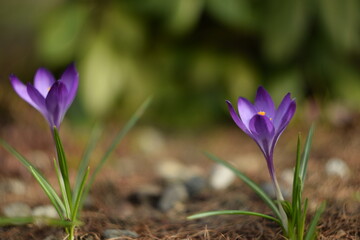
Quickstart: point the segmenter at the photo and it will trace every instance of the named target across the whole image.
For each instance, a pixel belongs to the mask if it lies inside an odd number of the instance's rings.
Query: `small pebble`
[[[130,201],[135,204],[147,204],[154,205],[155,202],[159,199],[162,192],[162,190],[160,186],[152,184],[145,184],[138,188],[130,197]]]
[[[167,211],[174,207],[177,203],[180,203],[188,199],[188,193],[186,187],[181,183],[172,183],[166,187],[162,194],[158,204],[158,208],[162,211]]]
[[[282,171],[280,176],[282,181],[288,186],[291,186],[292,188],[294,175],[294,170],[289,168],[290,169],[286,169]]]
[[[137,145],[141,151],[147,154],[151,155],[155,155],[160,153],[164,151],[165,147],[165,141],[163,136],[157,129],[153,128],[144,128],[139,131],[136,139],[137,143]]]
[[[325,166],[326,173],[331,176],[338,176],[342,178],[345,178],[349,176],[350,172],[350,170],[347,164],[342,160],[338,158],[332,158],[328,160]]]
[[[15,202],[17,203],[12,203],[8,205],[7,205],[3,208],[3,212],[6,217],[24,217],[31,216],[31,209],[27,204],[19,202]]]
[[[184,172],[185,166],[175,159],[170,158],[168,159],[162,160],[157,166],[157,174],[162,178],[168,181],[175,181],[181,179]]]
[[[57,240],[61,239],[61,237],[53,234],[47,236],[42,240]]]
[[[80,238],[77,239],[82,240],[100,240],[100,238],[97,234],[93,233],[86,233],[83,235],[78,237]],[[117,239],[119,238],[114,238]]]
[[[46,205],[42,206],[38,206],[34,208],[33,208],[32,212],[32,216],[38,217],[43,216],[41,217],[57,218],[59,217],[57,212],[55,208],[51,205]]]
[[[169,182],[184,181],[186,181],[192,178],[192,177],[197,176],[201,174],[201,170],[195,166],[190,166],[186,165],[186,166],[176,159],[170,158],[166,158],[168,159],[163,159],[157,166],[156,170],[158,175],[165,180]]]
[[[190,197],[196,196],[197,195],[203,190],[206,188],[207,184],[206,180],[202,177],[198,176],[195,176],[185,181],[185,186]]]
[[[5,194],[10,194],[21,195],[25,194],[26,190],[26,186],[25,186],[24,182],[21,181],[17,179],[9,179],[0,183],[0,195]]]
[[[214,189],[218,190],[225,189],[228,187],[235,181],[236,177],[234,173],[229,169],[222,165],[218,164],[216,164],[213,169],[210,176],[209,182],[211,187]]]
[[[121,237],[126,237],[137,238],[140,236],[137,233],[129,230],[111,229],[106,229],[103,233],[105,240],[108,240],[113,239],[113,240],[117,239],[121,239]]]
[[[274,199],[276,198],[274,185],[273,184],[272,182],[266,182],[261,184],[260,185],[261,188],[270,198]],[[280,189],[282,194],[284,198],[289,198],[291,194],[291,190],[288,188],[283,187],[285,186],[280,185]]]

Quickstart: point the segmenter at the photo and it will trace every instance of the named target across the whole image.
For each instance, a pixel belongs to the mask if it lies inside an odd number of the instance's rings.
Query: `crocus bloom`
[[[238,103],[238,115],[229,101],[226,101],[228,105],[230,113],[234,121],[238,126],[241,129],[248,135],[253,138],[263,153],[267,162],[268,169],[275,186],[278,199],[283,200],[276,180],[273,162],[273,154],[275,146],[280,136],[289,123],[295,113],[296,107],[295,100],[291,98],[289,93],[285,96],[277,109],[275,108],[274,103],[271,97],[263,87],[258,87],[254,105],[246,99],[239,96]]]
[[[10,75],[11,84],[18,95],[41,113],[48,122],[51,128],[55,127],[59,128],[66,112],[75,98],[78,87],[79,76],[74,64],[70,64],[62,75],[59,80],[55,80],[54,76],[45,68],[40,68],[38,69],[34,78],[34,85],[28,83],[25,85],[14,75]]]

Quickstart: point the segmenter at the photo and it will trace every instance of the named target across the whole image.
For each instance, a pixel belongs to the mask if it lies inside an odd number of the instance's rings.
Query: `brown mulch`
[[[271,214],[264,204],[242,183],[238,181],[228,189],[221,191],[207,190],[166,212],[159,211],[154,204],[134,202],[131,197],[135,190],[144,184],[161,182],[154,171],[155,158],[162,158],[158,155],[149,157],[139,154],[137,147],[132,147],[136,135],[134,132],[121,146],[114,156],[134,156],[133,162],[121,160],[122,169],[136,169],[128,171],[118,169],[116,164],[110,163],[100,176],[92,191],[92,206],[85,209],[82,214],[83,225],[77,231],[79,240],[103,240],[102,232],[106,229],[126,229],[138,233],[141,239],[195,239],[203,240],[214,239],[234,240],[241,239],[271,239],[280,240],[284,239],[278,226],[272,222],[259,218],[247,216],[219,216],[189,221],[185,218],[194,213],[203,211],[239,208]],[[359,198],[360,180],[359,174],[360,138],[360,127],[335,130],[325,127],[317,129],[304,195],[309,198],[309,215],[314,214],[314,210],[323,200],[327,200],[327,207],[318,226],[318,239],[360,239],[360,202]],[[256,145],[238,131],[232,129],[220,129],[211,133],[199,134],[196,138],[192,135],[165,136],[167,144],[165,156],[175,156],[185,164],[194,164],[209,171],[213,163],[201,154],[202,149],[209,150],[227,160],[237,154],[258,152]],[[31,177],[16,164],[13,158],[1,150],[0,155],[4,161],[4,167],[0,172],[0,179],[19,178],[29,183],[26,196],[1,196],[0,207],[8,203],[22,200],[33,206],[47,203],[46,198]],[[27,225],[19,226],[0,227],[0,240],[42,240],[49,236],[54,236],[54,239],[64,239],[64,234],[62,230],[54,227]],[[276,155],[276,166],[279,171],[292,166],[295,149],[296,130],[288,130],[280,140]],[[26,143],[34,137],[35,130],[11,128],[2,131],[2,135],[20,150],[28,153],[30,149]],[[345,178],[327,176],[324,169],[325,162],[332,157],[342,158],[348,165],[352,173]],[[78,149],[83,147],[84,143],[80,142],[78,147],[70,137],[71,130],[65,128],[64,139],[71,143],[64,144],[70,155],[80,156]],[[31,141],[30,148],[40,148],[46,153],[52,153],[51,145],[46,139],[50,136]],[[257,182],[268,181],[267,171],[264,166],[256,171],[250,171],[248,175]],[[51,167],[45,164],[40,166],[54,183]],[[263,157],[259,153],[256,157]],[[118,239],[132,239],[123,237]],[[283,149],[280,155],[279,149]]]

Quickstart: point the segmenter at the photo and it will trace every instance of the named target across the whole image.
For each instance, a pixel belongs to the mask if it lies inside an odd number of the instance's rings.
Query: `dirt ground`
[[[87,205],[82,213],[83,226],[77,229],[78,239],[86,240],[95,239],[104,239],[103,233],[105,229],[125,229],[135,232],[139,235],[138,239],[284,239],[278,226],[272,222],[255,217],[241,216],[226,216],[212,217],[190,221],[185,218],[191,214],[203,211],[227,209],[246,209],[271,214],[269,210],[253,192],[238,179],[229,188],[222,190],[205,189],[194,196],[176,205],[168,211],[161,211],[156,207],[157,196],[141,201],[134,199],[134,194],[145,185],[165,186],[165,182],[158,173],[158,167],[169,159],[175,160],[188,167],[197,169],[200,175],[207,179],[214,164],[201,153],[205,150],[232,162],[258,183],[270,181],[265,163],[255,143],[232,124],[224,128],[219,128],[209,131],[178,133],[168,133],[146,126],[135,128],[120,145],[98,178],[90,194],[91,203]],[[360,166],[359,162],[360,150],[360,127],[358,120],[336,128],[330,124],[318,124],[315,134],[304,195],[309,198],[309,217],[317,207],[322,201],[327,200],[327,206],[318,226],[318,239],[360,239]],[[2,129],[0,135],[36,164],[49,177],[51,182],[56,183],[49,156],[53,154],[49,133],[39,136],[39,132],[47,131],[41,124],[28,127],[24,124],[14,124]],[[0,208],[12,202],[25,202],[31,207],[49,203],[33,179],[13,157],[1,149],[0,154],[2,165],[0,172],[0,181],[16,178],[26,183],[26,192],[20,195],[7,193],[0,197]],[[281,138],[275,152],[275,165],[279,177],[283,170],[292,168],[294,162],[297,134],[300,130],[305,136],[309,125],[296,122],[289,126]],[[27,225],[0,227],[0,239],[21,240],[63,239],[65,235],[61,229],[45,226]],[[72,137],[74,130],[66,125],[60,130],[72,170],[75,175],[76,159],[80,158],[88,133],[84,130],[78,130],[76,138]],[[325,170],[325,163],[332,158],[342,159],[348,166],[351,172],[345,177],[328,175]],[[105,131],[105,136],[94,156],[95,160],[114,134],[111,124]],[[133,239],[124,237],[117,239]]]

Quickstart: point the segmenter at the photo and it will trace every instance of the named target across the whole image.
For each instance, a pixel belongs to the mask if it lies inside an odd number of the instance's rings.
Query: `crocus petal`
[[[47,112],[44,98],[41,94],[34,86],[29,83],[28,82],[26,86],[27,92],[33,104],[30,104],[35,108],[46,118],[47,118]]]
[[[253,116],[257,114],[256,110],[252,104],[246,99],[242,97],[239,97],[238,100],[238,110],[240,118],[248,130],[249,130],[249,123]]]
[[[263,115],[256,114],[250,121],[249,125],[251,133],[256,137],[268,138],[272,138],[274,134],[275,130],[272,122],[265,116],[261,116]]]
[[[250,133],[248,129],[246,127],[243,122],[238,115],[234,109],[230,101],[226,100],[226,102],[228,106],[230,113],[231,116],[233,120],[237,125],[240,129],[241,129],[246,133],[249,135]]]
[[[283,116],[280,122],[279,129],[281,131],[287,127],[285,126],[287,126],[294,115],[296,110],[296,105],[295,101],[292,101],[289,106],[287,111],[286,112]]]
[[[75,98],[78,87],[79,81],[79,75],[75,67],[75,64],[70,64],[65,71],[61,77],[59,81],[60,81],[65,84],[67,91],[68,89],[68,94],[66,97],[66,108],[68,108],[70,106],[74,99]]]
[[[290,94],[289,92],[283,99],[276,112],[274,119],[274,125],[276,129],[276,131],[280,131],[283,130],[290,121],[294,114],[296,109],[296,104],[294,99],[291,99]]]
[[[51,87],[55,81],[55,79],[53,76],[47,69],[43,68],[39,68],[36,73],[35,77],[34,78],[34,85],[35,87],[40,93],[45,99]]]
[[[35,104],[30,97],[27,91],[27,89],[26,85],[21,82],[15,75],[11,75],[9,76],[12,86],[17,94],[23,99],[27,102],[34,107],[36,106]]]
[[[292,100],[288,106],[288,108],[284,112],[280,121],[279,119],[279,125],[276,127],[275,132],[274,138],[272,143],[272,147],[270,148],[274,149],[277,142],[280,136],[287,126],[292,118],[296,110],[296,105],[295,100]]]
[[[275,106],[273,101],[271,97],[267,91],[262,87],[259,87],[257,91],[257,92],[254,105],[258,113],[259,112],[265,112],[268,118],[273,118],[275,115]]]
[[[65,85],[61,82],[57,81],[53,85],[50,90],[46,99],[46,105],[48,113],[51,119],[49,121],[51,125],[55,125],[58,129],[60,126],[60,124],[64,116],[67,109],[66,106],[66,98],[68,94],[68,92]]]
[[[271,147],[273,138],[275,131],[274,127],[271,121],[267,117],[260,115],[256,114],[250,121],[250,130],[252,134],[252,137],[262,150],[267,161],[270,161],[272,158],[272,151]],[[268,163],[268,166],[272,164]]]

